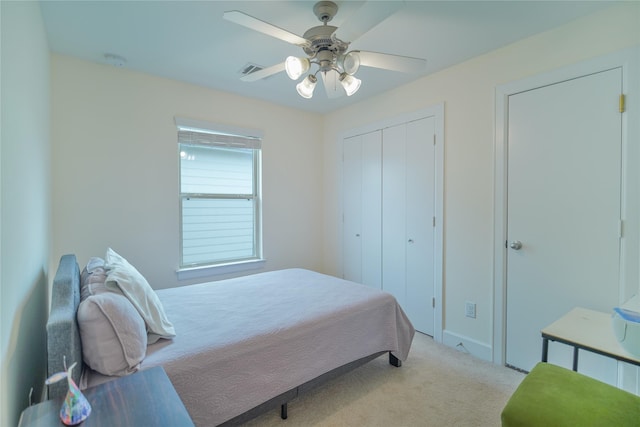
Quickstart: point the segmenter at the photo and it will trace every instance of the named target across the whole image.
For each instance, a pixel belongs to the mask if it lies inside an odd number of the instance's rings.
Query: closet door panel
[[[343,277],[348,280],[362,283],[362,242],[361,238],[362,216],[362,136],[343,139],[343,260]]]
[[[434,327],[434,310],[433,306],[434,290],[434,243],[435,239],[433,221],[435,209],[435,147],[433,143],[434,127],[434,119],[431,117],[407,123],[406,148],[407,152],[406,161],[406,235],[407,239],[406,254],[406,296],[405,309],[415,328],[424,333],[432,335]]]
[[[382,234],[383,260],[382,266],[383,278],[383,289],[395,296],[402,307],[406,305],[406,213],[406,177],[405,173],[406,153],[406,126],[404,124],[392,127],[383,130],[383,143],[382,212],[383,221]]]
[[[344,207],[343,254],[343,278],[380,289],[382,285],[382,241],[381,230],[382,226],[381,187],[382,167],[381,163],[382,149],[382,131],[376,131],[371,133],[343,139],[343,203]]]
[[[382,284],[382,192],[382,131],[376,131],[362,136],[362,190],[361,207],[362,215],[361,242],[362,260],[361,267],[362,283],[381,290]]]

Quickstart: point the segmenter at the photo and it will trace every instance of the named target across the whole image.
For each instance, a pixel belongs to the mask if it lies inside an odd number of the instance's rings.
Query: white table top
[[[581,308],[575,308],[556,321],[541,330],[543,338],[547,338],[594,351],[598,353],[635,364],[640,366],[640,357],[629,354],[618,342],[614,334],[612,324],[612,314]]]

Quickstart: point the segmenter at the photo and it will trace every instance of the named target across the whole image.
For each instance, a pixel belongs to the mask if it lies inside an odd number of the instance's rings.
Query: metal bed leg
[[[390,352],[389,353],[389,363],[394,366],[397,367],[401,367],[403,362],[396,357]]]
[[[281,413],[280,415],[283,420],[287,419],[288,415],[287,412],[287,408],[288,404],[286,403],[285,403],[281,405]]]

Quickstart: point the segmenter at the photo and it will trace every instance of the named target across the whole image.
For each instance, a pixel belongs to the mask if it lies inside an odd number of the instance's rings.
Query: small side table
[[[162,367],[153,367],[82,391],[92,407],[91,415],[80,425],[84,427],[101,426],[114,426],[194,426],[184,405]],[[19,427],[44,427],[59,426],[66,427],[59,418],[59,413],[63,399],[59,398],[42,402],[25,409],[20,418]]]
[[[543,341],[542,356],[542,361],[547,362],[549,340],[559,342],[574,347],[573,358],[573,370],[577,372],[578,364],[578,356],[579,348],[588,351],[628,363],[640,366],[640,359],[626,352],[617,340],[612,329],[611,314],[582,308],[576,308],[540,331]]]

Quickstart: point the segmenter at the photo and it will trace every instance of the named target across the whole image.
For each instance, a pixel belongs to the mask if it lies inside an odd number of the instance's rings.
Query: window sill
[[[253,270],[257,270],[263,268],[266,261],[265,259],[252,260],[211,266],[205,266],[181,268],[176,271],[177,277],[179,281],[197,279],[222,275],[226,275]]]

